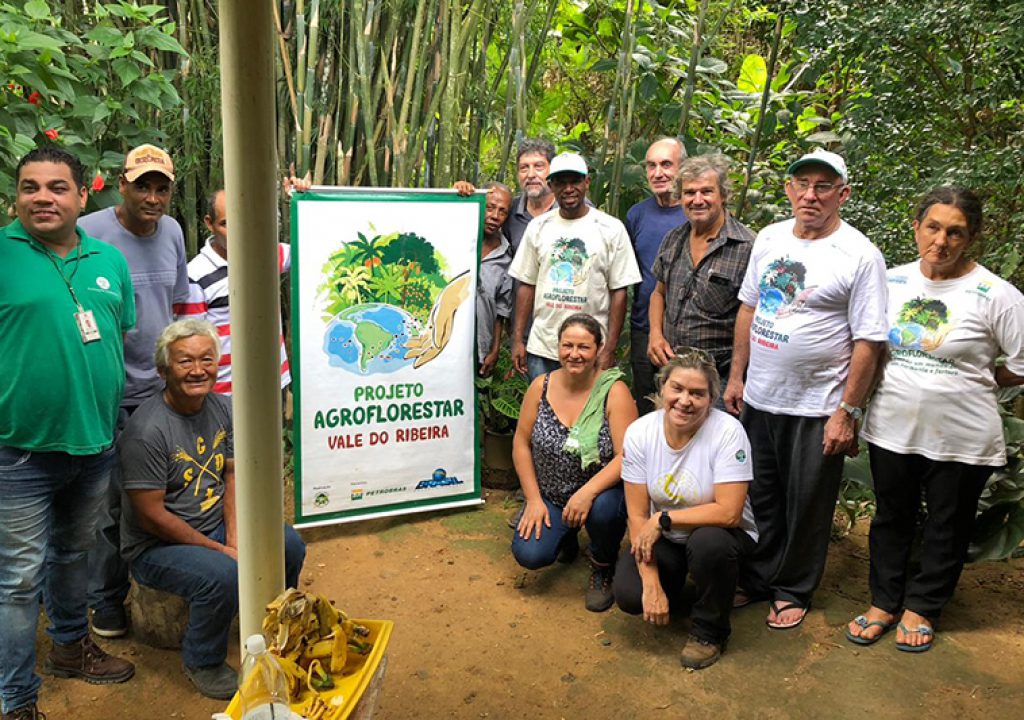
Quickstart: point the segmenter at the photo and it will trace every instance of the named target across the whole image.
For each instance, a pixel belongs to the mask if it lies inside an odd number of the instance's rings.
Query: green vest
[[[18,219],[0,231],[0,371],[0,444],[31,451],[92,455],[112,445],[125,378],[122,334],[135,325],[135,301],[128,266],[122,252],[76,229],[82,245],[62,259],[30,236]],[[84,344],[74,316],[78,310],[61,271],[84,308],[93,312],[102,339]]]

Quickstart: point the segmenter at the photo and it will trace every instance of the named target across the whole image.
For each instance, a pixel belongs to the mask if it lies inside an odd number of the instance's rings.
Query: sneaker
[[[25,706],[3,713],[0,717],[3,720],[46,720],[46,716],[38,710],[35,704]]]
[[[93,684],[108,684],[125,682],[135,674],[135,668],[133,664],[125,660],[110,655],[97,646],[90,636],[86,635],[80,641],[65,645],[54,643],[43,668],[45,673],[62,678],[79,678]]]
[[[690,635],[682,651],[680,660],[683,667],[695,670],[706,668],[718,661],[722,652],[722,645]]]
[[[195,667],[183,666],[184,673],[201,694],[212,699],[223,700],[231,700],[238,689],[238,679],[237,672],[224,662],[217,666]]]
[[[123,637],[127,632],[127,614],[124,605],[118,605],[93,611],[91,624],[93,632],[102,637],[110,638]]]
[[[609,609],[614,603],[614,596],[612,590],[612,582],[614,569],[611,565],[601,566],[592,563],[592,569],[588,589],[585,596],[585,608],[592,612],[603,612]]]
[[[580,550],[578,533],[574,531],[570,531],[563,539],[556,559],[558,563],[568,564],[572,563],[578,556]]]

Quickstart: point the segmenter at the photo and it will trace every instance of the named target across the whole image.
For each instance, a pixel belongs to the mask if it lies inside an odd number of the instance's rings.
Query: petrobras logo
[[[434,470],[430,479],[421,480],[416,486],[414,490],[428,489],[458,485],[463,484],[463,481],[454,476],[449,477],[443,468],[439,468]]]
[[[350,498],[353,501],[362,501],[364,494],[364,489],[361,487],[356,487],[351,489]]]
[[[407,487],[403,485],[394,487],[376,488],[370,489],[365,492],[365,497],[369,497],[382,495],[386,495],[403,492],[407,490]]]

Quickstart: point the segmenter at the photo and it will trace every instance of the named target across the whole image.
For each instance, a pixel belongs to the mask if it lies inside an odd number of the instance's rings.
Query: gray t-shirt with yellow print
[[[233,459],[233,429],[230,398],[213,393],[208,395],[201,411],[193,416],[181,415],[169,407],[160,393],[143,403],[131,417],[118,442],[124,491],[121,534],[122,554],[129,562],[161,540],[139,528],[127,491],[135,489],[165,489],[164,507],[200,532],[208,534],[223,522],[224,473],[228,460]]]

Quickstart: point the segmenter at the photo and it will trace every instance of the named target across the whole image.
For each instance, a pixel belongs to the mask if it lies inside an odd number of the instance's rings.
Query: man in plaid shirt
[[[706,351],[714,358],[721,378],[728,378],[736,315],[740,305],[738,294],[746,270],[755,234],[733,218],[725,207],[730,191],[728,160],[721,154],[690,157],[683,162],[676,182],[687,221],[667,234],[663,240],[653,267],[653,273],[657,283],[651,296],[649,312],[650,326],[648,357],[655,366],[662,367],[675,354],[674,349],[681,346],[692,346]]]

